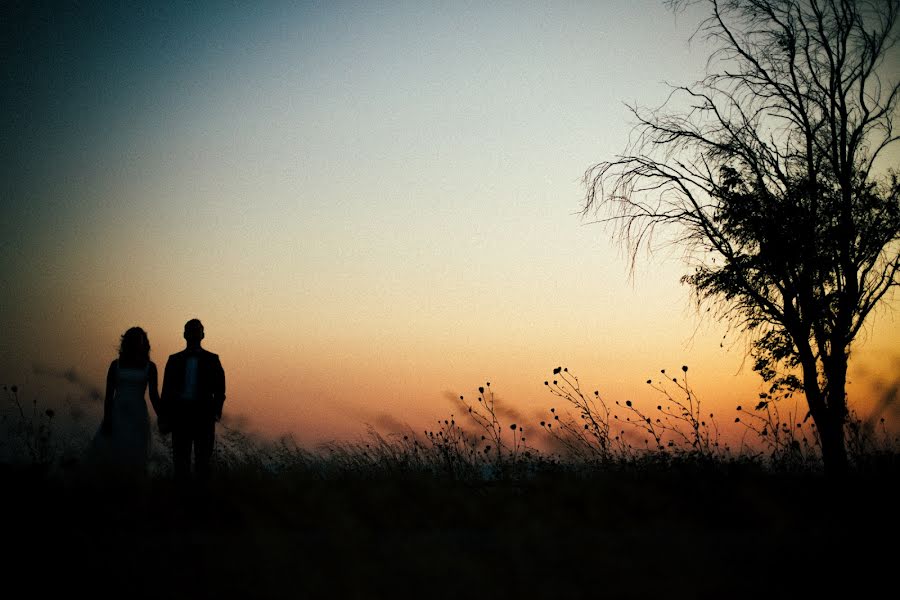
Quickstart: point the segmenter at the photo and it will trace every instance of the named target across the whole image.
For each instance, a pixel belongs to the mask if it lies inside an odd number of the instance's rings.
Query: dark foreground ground
[[[836,485],[815,474],[777,475],[755,472],[682,473],[678,471],[597,473],[590,476],[549,475],[525,481],[465,482],[408,477],[373,480],[356,477],[323,481],[305,477],[221,476],[205,490],[180,495],[167,479],[150,480],[138,488],[101,487],[76,477],[52,478],[8,467],[1,470],[5,590],[21,590],[5,597],[232,598],[470,598],[815,598],[826,589],[831,597],[895,597],[898,560],[896,472],[853,476]]]

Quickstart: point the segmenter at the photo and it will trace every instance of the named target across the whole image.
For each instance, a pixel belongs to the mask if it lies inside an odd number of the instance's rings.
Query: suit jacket
[[[225,376],[218,355],[201,348],[197,350],[184,350],[169,357],[165,369],[161,400],[162,408],[167,419],[179,420],[190,416],[213,420],[220,417],[225,397]],[[187,360],[191,356],[198,357],[196,392],[193,400],[187,401],[181,396],[184,390]]]

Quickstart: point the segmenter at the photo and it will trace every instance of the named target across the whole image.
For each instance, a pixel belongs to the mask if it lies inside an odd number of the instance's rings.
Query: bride
[[[122,472],[141,476],[146,473],[151,441],[149,414],[145,398],[145,391],[149,386],[149,396],[154,409],[159,406],[158,377],[157,366],[149,359],[150,345],[146,332],[139,327],[132,327],[122,334],[118,358],[111,362],[107,376],[103,421],[94,442],[94,450],[101,462]]]

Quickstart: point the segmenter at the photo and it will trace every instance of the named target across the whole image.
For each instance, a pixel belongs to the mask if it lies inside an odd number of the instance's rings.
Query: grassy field
[[[53,477],[28,469],[5,467],[2,473],[6,579],[30,595],[44,596],[52,592],[91,597],[372,597],[733,598],[809,597],[816,590],[849,588],[856,596],[878,583],[892,586],[896,557],[895,469],[856,474],[835,483],[816,473],[776,473],[753,464],[672,462],[573,469],[557,464],[529,474],[484,480],[395,472],[333,472],[325,476],[306,467],[274,473],[246,468],[223,470],[205,489],[177,490],[164,475],[131,486],[85,479],[76,472]]]
[[[824,477],[814,427],[785,423],[763,399],[753,411],[738,409],[760,439],[754,451],[736,451],[719,444],[715,423],[706,417],[686,385],[667,395],[654,413],[627,403],[608,405],[557,369],[551,389],[559,406],[575,407],[575,414],[555,409],[540,426],[556,450],[538,450],[527,443],[521,425],[500,422],[488,383],[474,400],[460,399],[462,409],[472,408],[465,428],[450,416],[431,431],[383,436],[373,431],[356,443],[332,444],[311,451],[286,440],[264,442],[223,426],[216,448],[216,475],[206,486],[180,490],[172,484],[166,439],[158,437],[149,476],[135,481],[100,475],[53,438],[49,411],[15,422],[5,443],[15,460],[0,462],[0,509],[4,517],[3,577],[17,596],[168,598],[469,598],[807,598],[827,593],[862,598],[894,597],[898,534],[895,489],[900,469],[896,439],[861,426],[847,428],[852,471],[841,479]],[[623,420],[640,436],[622,435]]]

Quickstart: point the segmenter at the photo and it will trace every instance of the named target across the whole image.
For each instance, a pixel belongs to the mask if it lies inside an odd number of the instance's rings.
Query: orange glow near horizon
[[[461,394],[474,399],[477,387],[490,380],[505,422],[527,427],[531,442],[540,444],[539,421],[549,418],[549,408],[566,411],[565,403],[551,396],[543,384],[555,366],[566,366],[586,391],[598,390],[610,406],[629,399],[649,413],[662,397],[644,382],[661,380],[660,367],[681,380],[681,364],[689,364],[688,383],[723,430],[723,440],[735,446],[746,432],[733,423],[736,405],[752,406],[765,387],[743,358],[743,345],[722,340],[713,327],[688,319],[658,330],[599,343],[589,328],[564,327],[548,332],[502,331],[479,336],[478,327],[467,332],[461,325],[448,335],[420,334],[411,328],[406,335],[384,333],[369,338],[363,333],[329,337],[289,327],[286,320],[268,330],[262,323],[255,327],[193,310],[184,314],[203,318],[207,331],[206,347],[220,355],[228,380],[227,423],[270,437],[292,435],[299,443],[312,446],[326,441],[358,439],[369,424],[386,434],[408,429],[419,434],[454,413],[462,424],[467,421],[454,400]],[[99,322],[98,315],[72,315],[83,324],[82,336],[56,348],[66,359],[42,365],[58,372],[72,367],[81,379],[101,389],[106,367],[114,357],[119,334],[133,324],[142,325],[150,334],[152,357],[162,370],[167,355],[183,348],[178,322],[167,328],[158,320],[120,319],[119,328]],[[896,406],[879,406],[881,396],[895,384],[899,358],[894,343],[898,333],[896,323],[884,318],[854,352],[848,389],[852,408],[865,418],[878,408],[892,427],[896,426]],[[61,380],[48,388],[48,376],[33,373],[26,377],[26,391],[78,397],[76,388]],[[48,347],[58,332],[44,329],[32,348]],[[801,397],[794,407],[782,405],[781,410],[802,417],[806,410]],[[86,408],[98,419],[100,404],[87,402]]]

